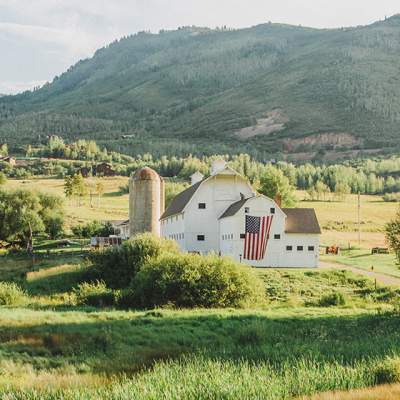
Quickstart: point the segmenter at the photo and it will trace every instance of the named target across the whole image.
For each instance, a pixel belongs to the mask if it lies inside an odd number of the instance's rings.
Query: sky
[[[368,24],[400,12],[400,0],[226,0],[0,0],[0,93],[15,93],[41,85],[63,72],[79,60],[93,55],[94,51],[118,38],[144,30],[157,32],[161,29],[174,29],[180,26],[191,25],[213,27],[226,25],[235,28],[246,27],[269,21],[322,28],[362,25]]]

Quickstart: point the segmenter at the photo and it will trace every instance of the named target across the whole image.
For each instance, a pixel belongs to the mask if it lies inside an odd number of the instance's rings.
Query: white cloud
[[[19,38],[31,41],[35,41],[45,44],[57,44],[63,46],[76,54],[83,54],[87,55],[91,52],[96,49],[94,41],[88,34],[74,30],[62,30],[44,26],[17,24],[19,23],[8,23],[0,22],[0,33],[7,33]]]
[[[28,90],[30,90],[36,87],[44,85],[47,81],[20,81],[22,82],[14,81],[0,81],[0,94],[15,94]]]

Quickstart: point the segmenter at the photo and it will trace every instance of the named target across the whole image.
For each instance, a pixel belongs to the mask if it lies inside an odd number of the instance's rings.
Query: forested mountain
[[[155,154],[212,153],[236,153],[242,151],[261,158],[297,153],[300,157],[331,156],[334,152],[350,156],[355,152],[339,153],[346,150],[383,151],[390,152],[399,151],[400,97],[400,16],[394,16],[386,20],[362,27],[324,30],[269,23],[246,29],[236,30],[189,27],[157,34],[141,33],[119,40],[96,52],[93,58],[79,62],[51,83],[36,91],[0,98],[0,142],[7,142],[11,146],[42,140],[47,135],[58,134],[68,141],[80,138],[93,138],[110,148],[132,154],[148,151]]]

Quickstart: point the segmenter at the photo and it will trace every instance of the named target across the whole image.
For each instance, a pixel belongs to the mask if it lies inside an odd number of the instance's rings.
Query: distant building
[[[222,160],[217,160],[212,167],[211,176],[205,179],[198,172],[192,176],[192,186],[177,195],[161,217],[161,236],[176,241],[183,251],[205,254],[212,252],[225,256],[230,256],[236,260],[255,267],[317,267],[319,260],[319,240],[321,232],[314,209],[290,208],[281,208],[279,199],[274,200],[255,192],[247,180],[232,169]]]
[[[103,162],[105,163],[101,163],[95,166],[93,166],[92,170],[93,176],[102,176],[111,177],[116,175],[116,172],[115,172],[110,164]]]
[[[14,166],[15,166],[17,162],[15,158],[8,156],[4,156],[6,157],[0,157],[0,162],[4,162],[9,164],[9,165],[13,167]]]
[[[114,229],[114,231],[115,235],[125,240],[129,239],[130,235],[129,230],[129,220],[122,220],[118,221],[110,221]]]
[[[78,172],[81,174],[83,178],[88,178],[91,173],[91,168],[87,167],[83,167],[81,168],[80,168]]]

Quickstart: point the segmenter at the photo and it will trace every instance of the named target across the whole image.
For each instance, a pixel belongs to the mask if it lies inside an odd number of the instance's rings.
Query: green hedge
[[[257,304],[263,301],[265,297],[263,285],[250,269],[239,264],[228,258],[222,258],[215,255],[204,256],[187,254],[166,254],[159,257],[150,259],[140,270],[133,281],[130,290],[123,298],[123,303],[128,306],[148,308],[170,304],[176,307],[188,308],[195,307],[237,307]]]
[[[178,253],[179,251],[175,242],[155,237],[154,235],[146,233],[139,235],[128,241],[124,242],[121,246],[109,248],[102,251],[92,253],[90,259],[94,266],[96,278],[105,282],[108,287],[116,289],[129,287],[135,276],[144,264],[151,259],[156,258],[165,253]]]

